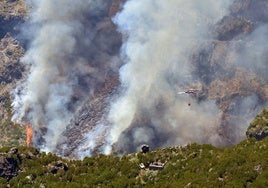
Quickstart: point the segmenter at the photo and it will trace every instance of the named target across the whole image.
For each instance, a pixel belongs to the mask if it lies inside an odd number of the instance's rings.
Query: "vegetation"
[[[0,140],[0,147],[7,146],[12,146],[25,145],[26,136],[25,133],[25,129],[23,126],[17,125],[13,125],[13,124],[9,118],[8,120],[4,121],[4,123],[0,125],[0,131],[1,135]]]
[[[24,127],[20,126],[14,126],[11,121],[12,111],[11,104],[10,93],[17,81],[22,78],[23,66],[19,63],[19,59],[23,56],[24,50],[20,45],[20,43],[15,39],[11,37],[13,31],[15,26],[21,18],[17,18],[25,14],[24,0],[2,0],[0,3],[0,61],[0,134],[1,132],[0,141],[0,147],[7,146],[16,146],[25,144],[25,132]]]
[[[120,156],[104,155],[100,155],[93,157],[87,157],[82,160],[70,160],[62,158],[50,153],[46,154],[33,148],[19,147],[17,153],[12,153],[11,157],[17,161],[18,169],[18,175],[9,180],[0,177],[0,187],[80,187],[268,187],[268,138],[261,141],[257,141],[253,139],[248,139],[233,147],[221,148],[217,148],[210,145],[199,145],[194,143],[183,147],[170,147],[153,151],[145,154],[139,153]],[[155,161],[166,162],[164,169],[157,171],[149,170],[148,168],[142,169],[138,166],[142,163],[145,165]],[[10,154],[11,147],[0,148],[1,155]]]
[[[120,156],[110,155],[106,156],[101,154],[93,157],[87,157],[82,160],[72,160],[60,157],[54,154],[41,152],[34,148],[29,148],[21,146],[17,148],[5,147],[0,149],[0,187],[102,187],[205,187],[268,187],[268,136],[259,141],[253,137],[245,140],[235,146],[218,148],[207,144],[201,145],[194,143],[185,146],[169,147],[146,153],[136,153]],[[252,122],[249,128],[255,128],[261,126],[267,126],[268,116],[268,110],[264,109]],[[149,165],[155,162],[166,164],[162,170],[150,170]],[[6,130],[15,130],[15,126],[8,122]],[[8,100],[5,108],[11,107]],[[1,133],[4,129],[1,126]]]
[[[25,145],[26,135],[24,126],[16,125],[11,121],[12,111],[11,106],[11,102],[9,96],[5,95],[8,96],[2,100],[2,102],[0,98],[0,104],[3,103],[4,111],[6,112],[2,113],[1,111],[0,122],[0,131],[1,135],[0,140],[0,147],[7,146],[14,146]]]

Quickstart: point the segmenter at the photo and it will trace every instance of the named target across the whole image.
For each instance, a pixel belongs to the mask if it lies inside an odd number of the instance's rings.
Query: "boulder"
[[[62,170],[66,171],[68,170],[68,166],[67,164],[62,162],[63,161],[57,161],[56,163],[50,164],[48,165],[48,169],[50,173],[55,174],[59,171],[57,170],[64,169]]]
[[[268,108],[266,108],[259,114],[256,117],[250,124],[250,125],[247,130],[246,134],[248,138],[256,138],[257,140],[261,140],[267,137],[268,135]]]
[[[17,148],[13,148],[7,153],[0,153],[0,177],[5,178],[8,180],[9,180],[18,175],[19,166],[19,162],[17,156],[16,156],[18,151]]]

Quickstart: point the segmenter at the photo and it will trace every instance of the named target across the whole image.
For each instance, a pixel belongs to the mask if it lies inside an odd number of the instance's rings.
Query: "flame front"
[[[29,124],[27,125],[26,126],[26,136],[27,134],[26,141],[26,146],[29,147],[30,147],[32,140],[33,131],[31,126]]]

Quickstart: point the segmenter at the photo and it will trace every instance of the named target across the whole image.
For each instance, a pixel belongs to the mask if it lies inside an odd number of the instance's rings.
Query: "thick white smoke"
[[[81,101],[85,95],[89,95],[94,85],[87,84],[88,80],[81,81],[87,83],[80,86],[79,79],[82,80],[84,75],[90,75],[96,79],[99,73],[91,66],[88,56],[92,50],[89,48],[94,35],[92,28],[94,24],[94,20],[89,20],[90,15],[99,14],[107,2],[100,0],[96,1],[92,0],[79,0],[75,1],[67,0],[34,0],[28,3],[32,8],[32,12],[29,19],[28,25],[31,29],[26,30],[32,41],[30,46],[22,60],[29,68],[29,75],[25,81],[16,88],[13,104],[14,113],[13,120],[22,123],[30,123],[33,127],[35,134],[35,139],[34,144],[48,151],[54,150],[61,134],[65,129],[73,115],[77,104],[75,101]],[[104,60],[106,57],[100,57]],[[92,88],[86,88],[91,86]]]
[[[136,144],[149,141],[161,133],[174,136],[167,136],[166,144],[186,143],[190,141],[211,142],[219,142],[216,133],[217,128],[216,123],[220,115],[219,111],[213,101],[209,101],[201,104],[191,100],[190,97],[178,95],[177,92],[195,84],[197,84],[192,75],[192,69],[190,61],[191,56],[202,42],[211,40],[210,26],[213,25],[226,14],[231,1],[227,1],[223,0],[219,1],[209,0],[200,1],[192,0],[171,0],[167,1],[159,0],[148,0],[140,1],[130,0],[125,3],[122,11],[114,17],[114,22],[119,26],[119,31],[123,34],[124,42],[121,55],[126,64],[120,70],[120,78],[122,86],[122,93],[118,99],[111,105],[111,109],[108,118],[112,125],[108,139],[107,148],[111,148],[111,146],[119,140],[122,133],[132,126],[132,123],[143,116],[147,122],[143,121],[139,122],[138,129],[132,130],[131,137],[126,136],[124,139],[134,139],[128,141]],[[189,101],[191,101],[191,106],[187,106]],[[211,127],[209,133],[207,127]]]
[[[236,58],[234,62],[236,66],[246,67],[245,68],[258,74],[267,81],[268,79],[267,71],[268,71],[267,61],[268,57],[268,43],[266,42],[268,38],[268,24],[260,24],[250,35],[244,36],[240,36],[240,40],[241,40],[245,41],[247,45],[244,46],[236,57]]]
[[[243,138],[248,126],[254,117],[264,108],[268,106],[268,100],[267,102],[268,94],[268,86],[267,88],[268,78],[267,74],[268,68],[268,45],[266,41],[268,40],[268,24],[259,24],[253,32],[248,35],[244,35],[238,36],[235,40],[243,41],[245,45],[241,45],[238,51],[232,51],[232,53],[235,53],[233,63],[235,66],[243,68],[248,71],[244,73],[244,77],[250,78],[261,79],[259,88],[260,90],[256,90],[259,84],[257,81],[254,85],[254,80],[249,86],[248,90],[251,90],[251,95],[241,98],[240,104],[235,107],[232,113],[241,119],[235,119],[229,122],[233,125],[233,132],[236,132],[236,142]],[[246,84],[245,82],[241,84]]]

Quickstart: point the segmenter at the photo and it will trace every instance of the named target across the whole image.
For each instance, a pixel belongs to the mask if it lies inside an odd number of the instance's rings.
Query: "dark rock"
[[[62,162],[63,161],[57,161],[56,163],[50,164],[48,166],[48,171],[53,174],[55,174],[59,171],[57,170],[64,169],[62,170],[66,171],[68,170],[68,166],[67,164]]]
[[[150,149],[151,148],[147,145],[142,145],[141,149],[142,153],[148,153]]]
[[[232,4],[230,8],[232,15],[240,15],[246,18],[251,20],[255,20],[257,22],[267,22],[268,20],[268,10],[267,12],[268,6],[268,1],[266,0],[235,0],[233,4]]]
[[[9,31],[12,35],[16,35],[20,32],[19,31],[16,26],[17,26],[23,23],[24,21],[25,20],[21,17],[12,17],[8,19],[6,19],[2,16],[0,14],[0,26],[1,24],[0,33],[0,38],[3,38]]]
[[[231,40],[239,34],[248,33],[251,31],[252,31],[253,26],[253,22],[245,18],[240,16],[238,17],[230,16],[226,16],[225,18],[221,20],[221,22],[217,25],[216,29],[217,35],[217,39],[221,41],[227,41]]]
[[[8,154],[4,153],[6,154],[0,154],[0,177],[5,178],[8,180],[12,179],[12,178],[17,176],[18,174],[19,165],[18,160],[9,153]],[[12,150],[11,148],[11,152],[17,152],[16,150]]]
[[[247,137],[252,138],[256,138],[257,140],[261,140],[267,137],[268,135],[268,108],[266,108],[258,115],[256,117],[250,124],[250,126],[248,128],[246,133]]]
[[[14,147],[15,148],[11,148],[9,152],[9,154],[17,154],[18,152],[18,148]]]

